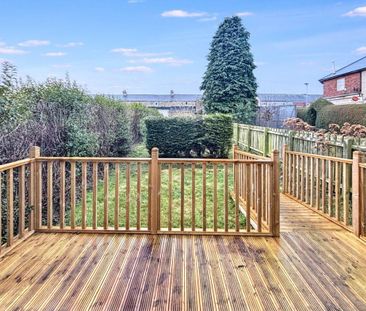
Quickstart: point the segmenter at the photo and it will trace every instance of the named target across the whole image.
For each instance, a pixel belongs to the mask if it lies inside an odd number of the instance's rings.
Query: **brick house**
[[[323,85],[323,97],[335,104],[353,104],[360,103],[358,104],[366,103],[366,56],[326,76],[319,80]]]

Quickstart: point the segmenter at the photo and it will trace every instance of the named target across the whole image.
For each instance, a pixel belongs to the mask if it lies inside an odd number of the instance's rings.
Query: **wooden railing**
[[[272,159],[254,156],[234,148],[234,159],[169,159],[159,158],[158,150],[154,147],[150,158],[113,158],[41,157],[39,147],[32,147],[31,158],[0,166],[2,182],[1,198],[3,217],[6,221],[6,229],[3,225],[2,231],[6,233],[1,240],[11,247],[15,240],[24,238],[27,232],[55,233],[60,232],[111,233],[192,234],[255,235],[279,236],[279,176],[278,153],[274,153]]]
[[[353,155],[352,181],[353,185],[352,208],[353,227],[355,235],[366,239],[366,163],[362,163],[366,161],[366,154],[356,151]]]
[[[33,208],[35,204],[34,187],[34,179],[31,177],[34,172],[34,160],[29,158],[0,166],[0,254],[3,254],[7,247],[13,246],[23,239],[30,235],[33,231],[34,216],[33,212]]]
[[[283,153],[283,192],[293,198],[301,202],[336,223],[351,231],[353,222],[352,215],[352,160],[326,156],[296,152],[287,150],[287,146],[284,144]]]
[[[169,181],[164,185],[160,180],[158,192],[158,228],[159,232],[176,234],[178,232],[208,234],[279,235],[279,224],[278,215],[274,212],[279,209],[279,189],[276,190],[277,185],[270,176],[276,177],[278,173],[278,158],[271,159],[252,156],[247,153],[241,152],[234,148],[234,159],[158,159],[159,179]],[[162,193],[168,193],[164,201],[162,197]],[[178,188],[178,196],[173,190]],[[222,187],[217,187],[220,180]]]

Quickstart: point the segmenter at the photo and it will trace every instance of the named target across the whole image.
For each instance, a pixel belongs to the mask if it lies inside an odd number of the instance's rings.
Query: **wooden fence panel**
[[[352,152],[356,150],[362,151],[366,151],[366,138],[348,138],[341,135],[333,135],[327,134],[328,148],[324,149],[316,148],[316,142],[317,138],[314,132],[296,131],[284,129],[269,128],[243,124],[234,123],[233,140],[234,144],[236,144],[243,150],[254,153],[259,155],[268,156],[275,150],[280,150],[280,159],[282,159],[282,147],[284,144],[288,145],[288,150],[300,152],[352,159]]]

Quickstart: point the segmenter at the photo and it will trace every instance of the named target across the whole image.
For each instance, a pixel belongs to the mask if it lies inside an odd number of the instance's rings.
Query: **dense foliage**
[[[319,99],[313,102],[309,107],[303,108],[298,108],[297,113],[297,117],[301,119],[307,123],[312,126],[315,126],[318,114],[323,108],[328,106],[333,105],[333,104],[325,99],[321,98],[319,98]]]
[[[164,118],[150,118],[145,121],[147,130],[146,139],[146,146],[149,151],[154,147],[159,147],[159,152],[161,157],[212,157],[216,158],[227,157],[230,149],[232,136],[232,120],[231,116],[223,114],[213,114],[202,117],[190,118],[186,117]]]
[[[366,126],[366,106],[358,104],[352,104],[350,105],[338,105],[328,106],[321,109],[318,114],[316,122],[316,126],[319,128],[327,128],[329,124],[334,123],[342,126],[345,122],[352,124],[358,124]]]
[[[50,79],[41,83],[37,83],[30,79],[24,82],[17,80],[16,69],[10,63],[4,63],[2,78],[0,82],[0,163],[8,162],[27,157],[30,146],[35,145],[41,146],[42,155],[53,156],[126,156],[131,149],[132,143],[141,142],[144,125],[143,119],[151,115],[156,115],[158,111],[147,108],[140,104],[126,105],[113,99],[102,96],[93,97],[87,94],[85,90],[67,78],[63,80]]]
[[[256,79],[253,72],[255,67],[253,56],[250,50],[249,38],[250,34],[243,26],[239,17],[232,17],[225,19],[218,29],[213,39],[208,57],[208,64],[201,87],[204,92],[203,97],[204,108],[207,113],[228,113],[233,114],[235,120],[244,123],[254,123],[257,107],[256,93],[257,89]]]

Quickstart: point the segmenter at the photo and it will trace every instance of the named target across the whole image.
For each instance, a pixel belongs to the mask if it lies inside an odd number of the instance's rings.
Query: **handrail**
[[[195,158],[189,159],[185,159],[165,158],[159,158],[159,163],[177,163],[175,164],[186,163],[190,164],[193,163],[218,163],[223,164],[225,163],[230,164],[241,163],[246,164],[244,163],[251,164],[249,163],[264,164],[271,164],[273,161],[269,159],[265,160],[262,158],[260,158],[264,160],[250,160],[244,159],[246,160],[240,159],[193,159]]]
[[[337,157],[327,156],[322,155],[305,153],[293,151],[286,151],[288,154],[304,156],[310,158],[315,158],[327,160],[333,161],[341,163],[352,164],[352,159],[346,159]]]
[[[100,163],[107,162],[142,162],[146,163],[152,160],[150,159],[152,158],[126,158],[106,157],[37,157],[37,161],[67,161],[72,162],[70,161],[79,162],[102,162]]]
[[[20,167],[24,165],[30,164],[30,163],[34,162],[34,159],[27,158],[25,159],[24,159],[9,163],[1,165],[0,166],[0,172],[2,172],[9,169],[12,169]]]

